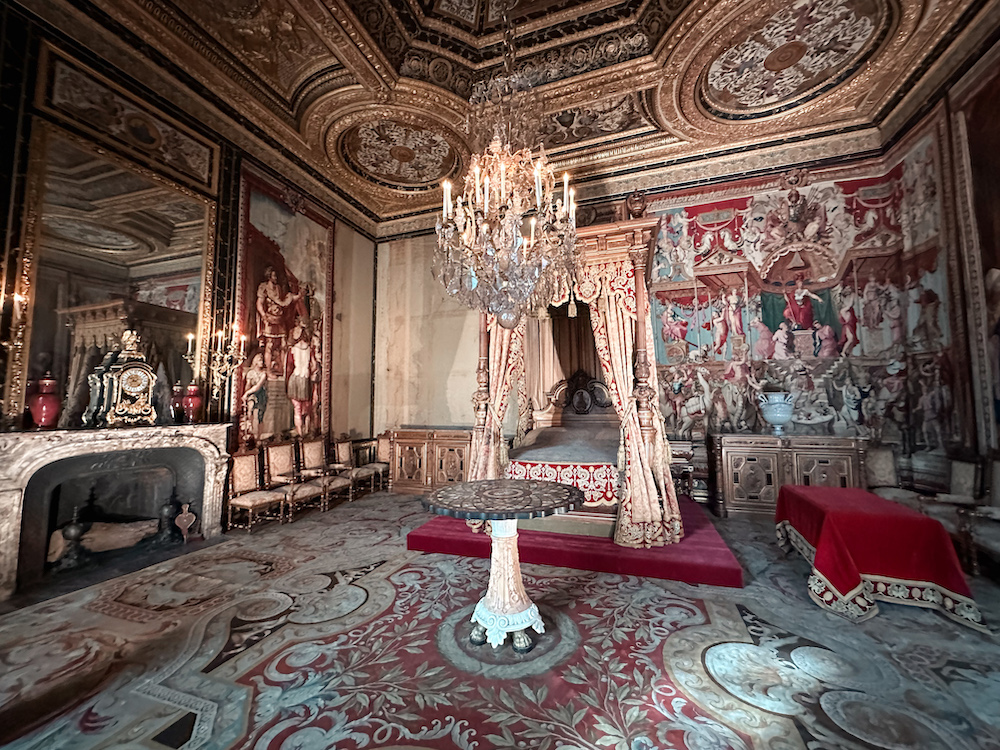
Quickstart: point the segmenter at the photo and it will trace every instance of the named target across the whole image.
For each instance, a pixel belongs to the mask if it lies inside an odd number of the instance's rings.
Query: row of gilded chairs
[[[322,437],[267,444],[261,447],[233,453],[229,484],[228,529],[241,528],[251,532],[256,525],[266,521],[291,522],[298,511],[312,506],[326,512],[333,498],[338,497],[351,501],[359,491],[373,491],[384,484],[389,469],[388,456],[383,456],[382,437],[377,441],[361,441],[359,451],[350,440],[335,442],[334,461],[328,460],[326,439]],[[387,437],[384,453],[388,453]]]

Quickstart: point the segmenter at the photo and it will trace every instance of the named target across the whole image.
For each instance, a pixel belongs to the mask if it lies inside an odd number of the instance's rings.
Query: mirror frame
[[[37,273],[41,226],[40,220],[45,194],[45,182],[49,144],[56,139],[61,139],[82,150],[175,191],[205,207],[205,232],[201,272],[202,286],[199,305],[193,380],[204,385],[207,380],[207,347],[211,337],[213,284],[215,274],[218,206],[216,201],[156,171],[115,153],[95,142],[78,136],[39,116],[31,116],[31,135],[29,143],[28,167],[19,251],[11,254],[11,270],[16,272],[13,293],[13,308],[6,374],[3,386],[3,397],[6,408],[4,419],[14,430],[19,430],[24,409],[33,315],[37,299],[34,292]]]

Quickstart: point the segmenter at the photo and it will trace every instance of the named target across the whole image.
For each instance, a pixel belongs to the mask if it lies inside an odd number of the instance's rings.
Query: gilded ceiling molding
[[[372,91],[359,85],[324,95],[318,98],[303,112],[300,123],[301,136],[306,143],[311,144],[317,151],[325,153],[324,144],[325,134],[333,122],[349,113],[369,107],[375,108],[381,103]],[[392,92],[386,92],[388,100]]]
[[[585,102],[603,99],[621,94],[627,91],[640,91],[658,86],[662,81],[662,70],[660,64],[651,58],[615,64],[604,69],[579,75],[569,79],[536,87],[542,94],[547,112],[554,113],[580,105],[581,101]]]
[[[287,108],[280,114],[272,108],[267,106],[228,74],[226,68],[219,69],[210,57],[206,58],[200,51],[200,43],[193,49],[198,54],[192,54],[191,39],[171,33],[165,35],[164,28],[156,17],[144,11],[146,6],[154,7],[151,0],[131,0],[127,5],[113,0],[94,0],[95,4],[119,23],[147,43],[161,51],[207,88],[213,91],[237,110],[253,118],[259,125],[286,142],[289,147],[299,138],[296,124]]]
[[[343,218],[372,237],[377,230],[377,221],[332,189],[328,181],[318,179],[284,154],[268,145],[220,110],[217,103],[194,94],[166,68],[155,64],[73,5],[57,0],[22,0],[25,7],[56,29],[74,38],[119,70],[125,71],[148,90],[156,91],[178,111],[184,112],[216,133],[225,133],[233,144],[263,165],[296,181],[299,186],[338,212]],[[187,50],[183,67],[194,78],[236,107],[235,100],[227,99],[227,93],[242,96],[243,108],[239,110],[255,120],[262,129],[284,144],[302,163],[320,165],[323,161],[305,148],[297,134],[282,122],[272,125],[273,114],[231,81],[217,72],[211,77],[201,75],[200,70],[209,66]],[[163,30],[147,35],[142,24],[122,23],[150,45],[154,39],[161,43],[157,46],[167,58],[175,59],[174,49],[185,50],[176,40],[169,40],[175,47],[167,47]],[[133,19],[142,14],[134,12],[128,18]]]
[[[992,2],[986,4],[968,25],[959,31],[951,41],[946,52],[931,62],[929,69],[914,86],[902,92],[899,102],[892,107],[880,125],[884,140],[888,141],[898,134],[926,104],[927,100],[946,83],[956,70],[966,62],[968,58],[987,43],[1000,25],[1000,3]],[[918,30],[916,44],[932,49],[947,35],[961,13],[969,6],[970,2],[965,2],[947,12],[937,5],[922,18]],[[993,51],[984,56],[972,69],[983,71],[980,76],[1000,62],[1000,48],[994,47]],[[962,81],[976,79],[966,73]],[[897,84],[902,85],[906,81],[902,80]]]
[[[850,76],[881,44],[891,31],[896,9],[885,0],[799,0],[797,2],[758,6],[751,12],[739,13],[704,49],[715,48],[707,62],[700,66],[696,84],[697,98],[700,107],[716,118],[735,121],[754,120],[794,108],[814,99]]]
[[[613,195],[630,192],[636,183],[705,184],[737,173],[779,170],[795,164],[880,152],[963,60],[1000,26],[1000,4],[981,0],[586,0],[571,6],[560,0],[531,0],[531,17],[518,27],[520,62],[544,98],[547,145],[558,165],[588,181],[580,190]],[[290,157],[325,177],[327,194],[343,189],[343,198],[329,201],[352,217],[370,211],[392,223],[434,206],[442,174],[458,175],[468,156],[465,135],[466,94],[474,79],[497,66],[500,33],[478,23],[476,8],[435,11],[439,0],[264,0],[237,8],[229,3],[196,4],[196,0],[91,0],[94,4],[214,94],[201,100],[177,82],[164,96],[199,118],[222,103],[256,126],[232,138],[274,168]],[[785,89],[772,95],[751,70],[744,88],[744,66],[766,66],[767,60],[780,74],[804,60],[814,67],[780,79]],[[87,28],[97,27],[66,0],[21,0],[41,16],[80,17]],[[356,154],[363,142],[375,150],[419,142],[411,161],[379,166],[372,153]],[[163,89],[167,76],[137,64],[153,90]],[[222,132],[237,125],[215,111],[207,120]],[[826,39],[849,42],[844,52],[823,45]],[[983,8],[972,22],[964,14],[972,6]],[[943,41],[951,43],[948,52],[935,60]],[[121,57],[139,58],[120,43]],[[626,112],[615,113],[615,102],[626,102]],[[62,20],[66,33],[79,32]],[[448,13],[468,22],[448,21]],[[756,99],[745,94],[756,85]]]
[[[739,38],[739,31],[781,13],[789,4],[773,0],[765,4],[721,2],[692,29],[688,37],[676,46],[665,61],[664,82],[652,99],[658,121],[682,126],[680,131],[695,141],[716,141],[719,137],[757,140],[770,134],[795,132],[818,133],[837,127],[853,126],[867,122],[870,113],[858,108],[865,100],[871,101],[873,90],[883,91],[887,76],[914,63],[913,58],[927,53],[925,48],[907,43],[923,8],[920,0],[905,0],[901,9],[892,0],[866,0],[881,5],[894,21],[885,16],[886,29],[871,38],[870,50],[861,54],[870,58],[853,77],[840,83],[836,72],[818,81],[804,95],[813,99],[803,102],[801,95],[784,104],[790,108],[771,114],[762,114],[747,122],[726,119],[709,112],[697,92],[703,88],[703,81],[713,63]],[[751,57],[743,64],[765,66],[771,63],[755,61]],[[778,60],[776,67],[790,62]]]
[[[318,0],[310,0],[331,18],[335,23],[324,22],[323,28],[334,45],[336,53],[345,66],[351,70],[365,87],[374,90],[393,87],[398,77],[394,67],[378,47],[362,25],[358,24],[353,14],[347,11],[337,2],[322,3]]]
[[[471,46],[483,47],[498,44],[502,41],[502,30],[479,34],[464,29],[457,23],[426,15],[418,0],[407,0],[411,11],[425,29],[443,34],[447,34]],[[517,18],[517,30],[519,34],[531,34],[587,14],[615,8],[622,4],[622,0],[596,0],[555,11],[546,12],[537,18],[526,20]],[[617,23],[626,26],[631,20],[626,17]]]

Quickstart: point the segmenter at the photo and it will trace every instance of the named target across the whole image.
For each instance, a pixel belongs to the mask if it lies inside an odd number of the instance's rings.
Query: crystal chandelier
[[[448,292],[468,306],[490,312],[506,328],[515,328],[527,311],[546,308],[565,283],[572,288],[577,260],[574,192],[565,173],[558,182],[541,147],[535,157],[527,145],[538,133],[538,113],[543,111],[526,78],[512,71],[515,57],[513,28],[505,9],[504,72],[476,86],[470,101],[470,122],[474,124],[475,151],[460,195],[453,201],[452,185],[445,181],[442,212],[436,227],[438,240],[434,260],[434,274]]]

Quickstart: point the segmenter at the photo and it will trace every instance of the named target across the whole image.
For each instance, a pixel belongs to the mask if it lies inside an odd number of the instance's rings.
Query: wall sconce
[[[217,330],[212,339],[213,345],[211,351],[210,374],[212,389],[211,400],[220,400],[223,386],[239,366],[246,360],[246,335],[241,335],[237,324],[233,324],[227,345],[226,340],[226,333],[224,329]]]
[[[27,301],[27,297],[19,292],[12,294],[12,322],[10,339],[2,342],[2,346],[9,351],[13,350],[19,351],[23,345],[26,322],[24,313]]]
[[[188,363],[194,373],[194,368],[196,357],[193,346],[195,335],[194,333],[189,333],[186,335],[187,343],[187,347],[186,351],[181,357]]]

